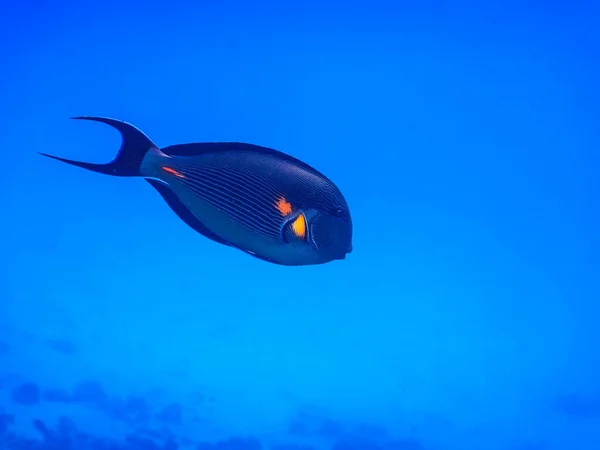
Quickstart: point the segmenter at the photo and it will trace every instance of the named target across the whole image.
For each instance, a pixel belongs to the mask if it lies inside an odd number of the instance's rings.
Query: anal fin
[[[157,180],[151,179],[146,179],[159,193],[171,209],[176,213],[178,217],[194,230],[207,238],[224,245],[231,246],[231,244],[209,230],[201,221],[197,219],[179,199],[168,186]]]

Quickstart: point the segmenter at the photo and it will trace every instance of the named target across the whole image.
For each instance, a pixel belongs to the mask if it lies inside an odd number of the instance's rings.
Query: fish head
[[[330,210],[310,210],[307,214],[309,226],[309,239],[324,261],[338,260],[345,259],[346,255],[352,252],[352,221],[347,207],[340,205]]]
[[[311,208],[299,211],[288,220],[284,226],[283,239],[316,263],[324,263],[332,261],[345,259],[346,255],[352,251],[352,221],[347,207],[341,206],[331,209],[317,209]]]

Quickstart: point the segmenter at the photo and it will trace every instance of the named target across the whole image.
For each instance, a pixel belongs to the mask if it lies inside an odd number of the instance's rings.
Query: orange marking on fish
[[[306,235],[306,220],[303,214],[299,214],[299,215],[294,221],[292,224],[292,228],[294,233],[297,237],[301,239],[305,239]]]
[[[284,216],[286,216],[292,213],[292,207],[290,203],[283,197],[282,197],[276,202],[276,206],[280,213]]]
[[[185,175],[184,175],[176,170],[169,167],[163,166],[162,165],[162,170],[179,178],[185,178]]]

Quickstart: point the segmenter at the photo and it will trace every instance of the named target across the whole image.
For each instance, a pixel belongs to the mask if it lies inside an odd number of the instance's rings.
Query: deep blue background
[[[40,439],[30,422],[37,417],[52,426],[59,416],[69,416],[82,431],[118,439],[139,429],[100,409],[97,404],[15,401],[21,382],[67,391],[86,379],[101,383],[108,395],[143,397],[153,414],[170,401],[184,406],[182,424],[168,425],[176,436],[211,442],[233,436],[255,436],[265,446],[284,443],[307,443],[323,449],[359,438],[389,448],[389,441],[411,438],[430,450],[561,449],[600,449],[600,340],[599,137],[600,22],[598,9],[587,4],[539,2],[362,4],[219,2],[5,2],[0,3],[0,148],[2,152],[1,198],[0,411],[14,416],[12,434]],[[100,176],[40,157],[38,151],[96,162],[110,161],[119,147],[119,135],[105,125],[67,120],[77,115],[105,115],[132,122],[161,146],[192,141],[246,141],[281,149],[317,167],[339,184],[351,207],[355,229],[354,252],[345,260],[323,266],[296,268],[273,266],[204,239],[185,226],[144,181]],[[151,428],[165,425],[154,417],[142,425]]]

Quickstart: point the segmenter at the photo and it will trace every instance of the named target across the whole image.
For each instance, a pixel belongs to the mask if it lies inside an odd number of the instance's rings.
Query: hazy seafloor
[[[257,450],[600,450],[600,156],[600,14],[595,4],[566,2],[340,3],[232,2],[10,2],[0,2],[0,270],[0,450],[176,449]],[[112,160],[120,144],[117,132],[102,124],[67,119],[80,115],[109,116],[135,124],[160,146],[197,141],[243,141],[273,147],[298,157],[334,179],[348,200],[354,224],[353,252],[344,260],[322,266],[293,268],[274,266],[207,240],[184,225],[144,180],[101,176],[38,156],[38,151],[97,163]]]

